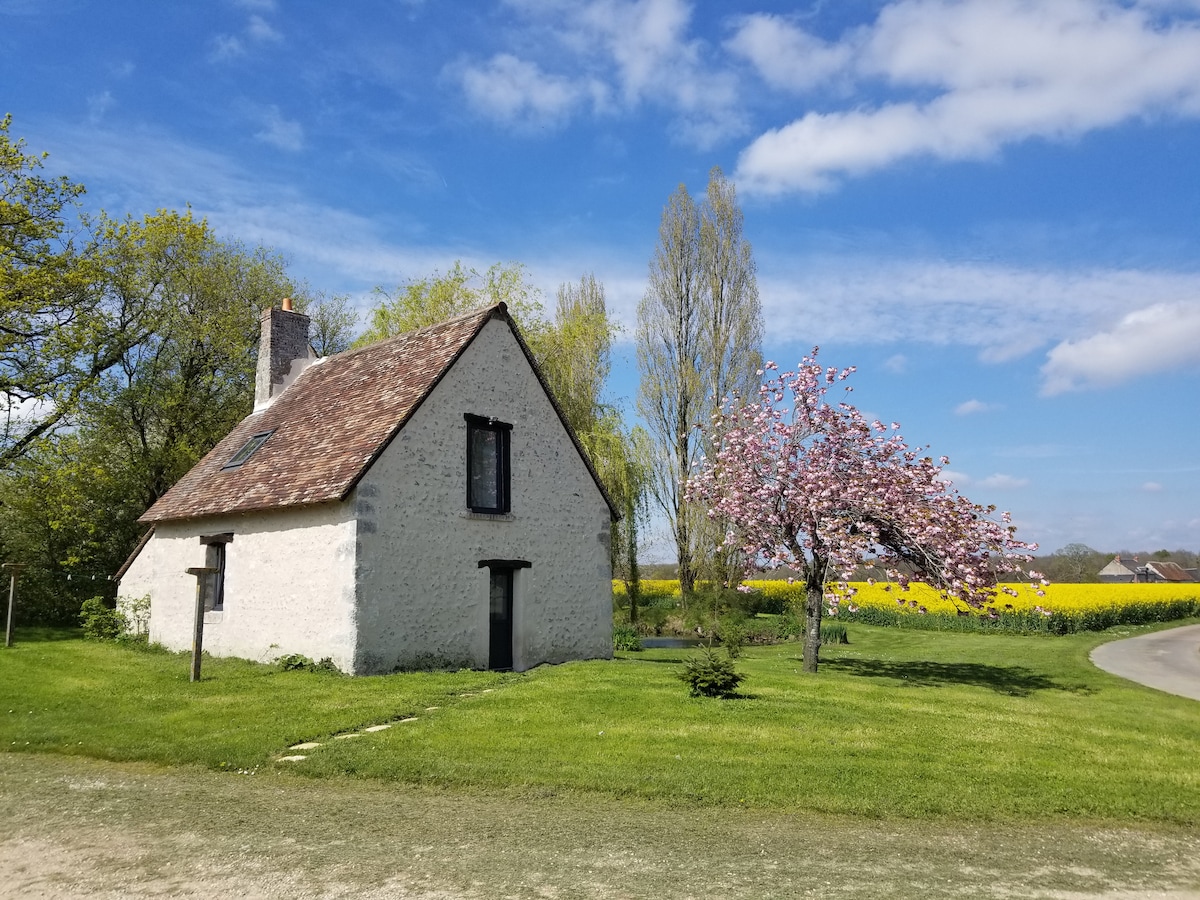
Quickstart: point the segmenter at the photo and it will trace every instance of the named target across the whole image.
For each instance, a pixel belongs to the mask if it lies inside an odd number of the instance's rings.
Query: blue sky
[[[545,294],[589,271],[605,284],[611,308],[626,327],[610,388],[632,418],[637,375],[630,342],[663,207],[680,182],[699,196],[715,164],[737,183],[768,325],[766,355],[786,367],[818,343],[827,364],[858,366],[855,397],[865,413],[900,422],[908,440],[950,457],[954,481],[970,498],[1011,510],[1022,535],[1050,551],[1079,540],[1102,550],[1200,547],[1200,0],[933,0],[704,3],[675,0],[365,0],[348,5],[303,0],[217,0],[177,3],[0,0],[0,105],[31,149],[50,151],[49,168],[86,183],[88,204],[119,215],[190,206],[224,238],[271,245],[315,288],[368,302],[370,290],[463,263],[523,262]]]

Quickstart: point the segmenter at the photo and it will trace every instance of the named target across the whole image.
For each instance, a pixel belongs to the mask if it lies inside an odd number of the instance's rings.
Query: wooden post
[[[191,567],[186,570],[187,574],[196,576],[196,591],[193,638],[190,682],[200,681],[204,617],[204,582],[206,578],[218,571],[214,567]]]
[[[25,564],[15,563],[4,563],[2,568],[10,570],[10,587],[7,612],[5,647],[9,649],[13,644],[13,636],[15,616],[15,595],[17,579]]]

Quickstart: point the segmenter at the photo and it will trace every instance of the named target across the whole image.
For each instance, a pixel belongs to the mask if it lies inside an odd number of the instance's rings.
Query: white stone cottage
[[[308,345],[308,317],[284,308],[264,312],[255,410],[143,515],[151,529],[118,575],[120,597],[151,596],[150,639],[177,650],[191,647],[197,580],[185,570],[206,565],[219,571],[205,586],[204,649],[211,653],[266,661],[290,653],[331,660],[344,672],[370,674],[411,668],[466,667],[524,670],[542,663],[611,656],[610,522],[616,513],[503,303],[364,348],[317,360]]]

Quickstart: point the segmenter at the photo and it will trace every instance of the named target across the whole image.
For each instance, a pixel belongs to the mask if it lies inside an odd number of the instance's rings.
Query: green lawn
[[[819,676],[801,675],[798,644],[750,649],[737,663],[749,675],[740,698],[726,701],[689,698],[676,675],[684,651],[622,653],[619,659],[545,667],[519,676],[472,672],[411,674],[355,679],[277,669],[233,660],[206,660],[204,682],[188,684],[186,657],[87,643],[52,632],[23,636],[15,648],[0,652],[0,745],[5,749],[260,771],[267,767],[317,777],[344,775],[539,797],[597,794],[689,807],[727,807],[879,818],[1012,823],[1054,820],[1194,826],[1200,823],[1200,706],[1101,673],[1086,660],[1092,646],[1121,634],[1038,637],[950,634],[850,626],[851,645],[825,648]],[[288,745],[305,739],[323,742],[299,763],[276,763]],[[389,721],[394,727],[349,741],[329,740],[333,734]]]

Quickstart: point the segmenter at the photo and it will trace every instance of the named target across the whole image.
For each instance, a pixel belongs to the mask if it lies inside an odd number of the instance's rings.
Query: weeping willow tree
[[[645,518],[649,470],[648,438],[640,428],[626,433],[619,409],[604,399],[604,390],[611,365],[611,345],[617,329],[608,315],[603,285],[589,274],[576,283],[559,286],[553,320],[539,335],[534,350],[549,385],[622,518],[613,523],[610,545],[613,572],[625,581],[631,604],[631,620],[636,620],[640,587],[637,546],[639,522]]]

